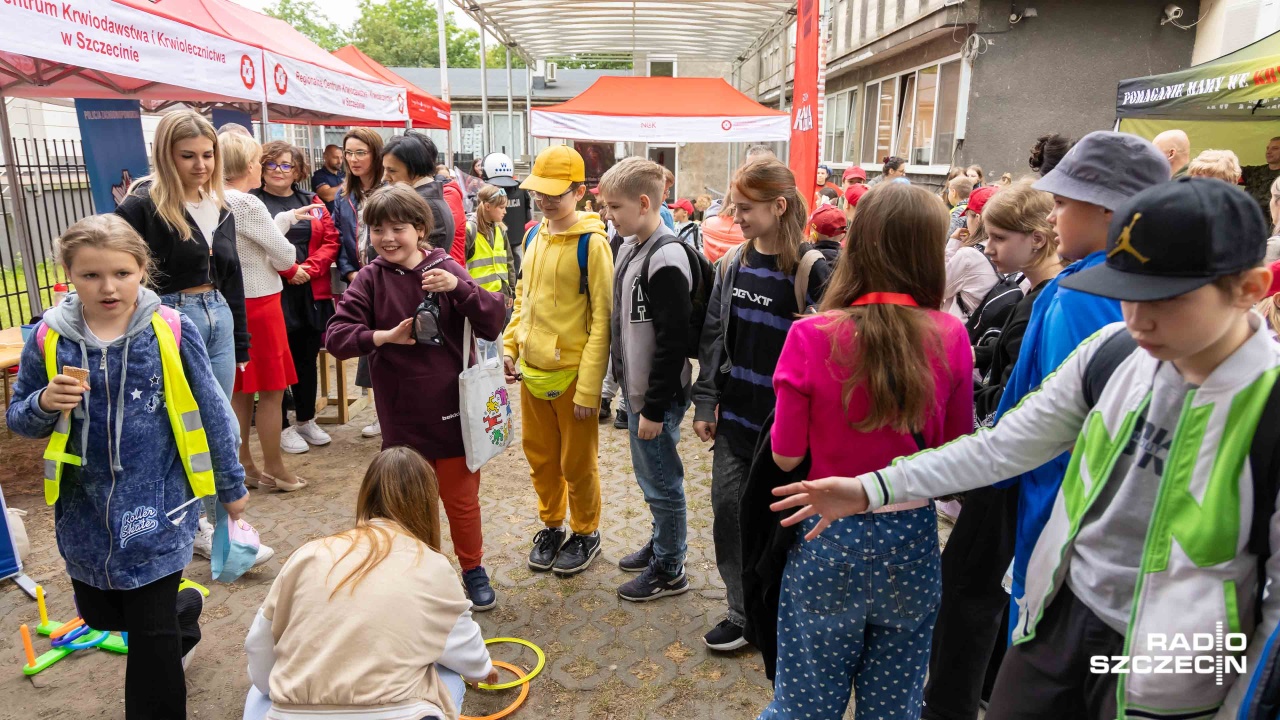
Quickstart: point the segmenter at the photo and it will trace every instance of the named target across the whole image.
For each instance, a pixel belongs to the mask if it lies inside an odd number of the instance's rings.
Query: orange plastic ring
[[[527,698],[529,691],[529,683],[527,679],[521,686],[520,694],[514,702],[506,708],[496,713],[481,717],[460,716],[459,720],[502,720],[516,711]],[[514,673],[517,678],[521,677],[526,673],[520,668],[511,664],[495,660],[491,662],[495,667],[499,667]]]
[[[50,639],[57,639],[77,628],[84,624],[84,620],[78,616],[72,621],[64,624],[49,634]]]

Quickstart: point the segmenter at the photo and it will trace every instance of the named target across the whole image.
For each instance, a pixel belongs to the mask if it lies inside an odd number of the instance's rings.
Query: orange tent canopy
[[[435,97],[396,74],[364,53],[354,45],[348,45],[332,52],[334,56],[348,64],[372,76],[390,84],[397,85],[407,90],[409,118],[415,128],[449,129],[451,123],[450,104]],[[382,125],[397,125],[394,123],[382,123]]]

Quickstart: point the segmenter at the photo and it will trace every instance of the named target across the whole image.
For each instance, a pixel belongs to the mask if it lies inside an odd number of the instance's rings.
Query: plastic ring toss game
[[[480,689],[493,691],[509,689],[532,680],[542,671],[546,663],[546,657],[543,651],[536,645],[529,641],[520,638],[506,637],[504,638],[493,638],[485,641],[486,645],[505,643],[512,643],[522,645],[533,650],[537,656],[537,663],[533,670],[527,675],[510,682],[495,685],[483,684],[477,685]]]
[[[515,701],[505,709],[493,714],[481,717],[460,716],[459,720],[501,720],[507,717],[513,713],[521,706],[528,696],[529,690],[528,680],[517,681],[522,684],[520,693]],[[493,661],[492,664],[496,667],[500,667],[509,671],[519,677],[521,673],[521,668],[511,664],[499,661]]]

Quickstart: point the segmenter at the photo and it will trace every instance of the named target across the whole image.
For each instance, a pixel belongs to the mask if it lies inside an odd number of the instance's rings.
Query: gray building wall
[[[1054,131],[1076,139],[1090,132],[1114,127],[1116,86],[1120,79],[1162,73],[1189,66],[1196,33],[1159,23],[1166,0],[1036,0],[1039,15],[1010,26],[1008,3],[983,2],[976,32],[990,43],[974,62],[970,89],[967,136],[957,156],[958,164],[981,163],[989,180],[1009,171],[1016,177],[1030,173],[1026,158],[1037,137]],[[1199,17],[1199,0],[1180,2],[1188,18]]]

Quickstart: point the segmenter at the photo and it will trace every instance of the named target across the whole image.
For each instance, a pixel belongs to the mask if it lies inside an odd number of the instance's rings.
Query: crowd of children
[[[774,635],[751,627],[747,520],[760,514],[746,488],[768,470],[786,558],[776,568],[776,647],[764,647],[775,690],[760,718],[843,718],[852,696],[857,718],[974,718],[985,700],[988,718],[1252,717],[1271,684],[1227,669],[1224,677],[1097,672],[1096,658],[1189,654],[1155,638],[1223,632],[1247,636],[1246,667],[1266,681],[1265,647],[1280,623],[1280,602],[1264,590],[1280,573],[1274,426],[1280,423],[1280,348],[1256,306],[1273,285],[1263,261],[1270,232],[1255,201],[1227,183],[1199,176],[1170,180],[1169,160],[1148,141],[1117,132],[1041,138],[1031,160],[1042,176],[991,188],[976,165],[947,180],[943,198],[907,181],[904,161],[888,157],[879,183],[851,167],[839,189],[819,170],[823,193],[810,215],[789,168],[763,153],[735,171],[725,204],[666,202],[672,174],[645,158],[624,158],[599,179],[597,213],[577,210],[587,193],[584,159],[568,145],[546,148],[520,186],[543,216],[514,239],[503,222],[515,183],[509,159],[485,160],[470,219],[461,219],[429,138],[348,133],[345,184],[329,211],[293,184],[307,172],[296,149],[215,135],[194,113],[176,113],[157,136],[157,170],[114,215],[85,218],[60,238],[59,258],[78,291],[48,313],[26,347],[7,422],[19,434],[49,438],[44,486],[81,613],[94,628],[131,632],[125,708],[128,718],[185,716],[184,665],[199,637],[200,596],[177,585],[205,523],[197,499],[217,500],[233,521],[244,513],[249,485],[301,488],[267,437],[263,472],[240,443],[258,395],[258,422],[272,424],[285,386],[309,403],[298,357],[315,358],[294,332],[309,328],[337,359],[360,357],[376,403],[382,449],[363,478],[354,528],[301,546],[285,563],[246,637],[251,686],[244,717],[457,718],[466,680],[496,679],[474,613],[499,602],[483,564],[479,473],[467,464],[458,382],[472,339],[500,344],[506,383],[519,385],[523,443],[541,526],[530,542],[528,568],[566,578],[586,571],[602,551],[599,425],[616,393],[638,487],[652,515],[651,537],[617,564],[635,576],[616,590],[622,601],[645,602],[686,592],[688,501],[678,440],[691,405],[694,434],[712,445],[711,500],[716,564],[726,587],[725,617],[703,636],[707,648],[726,652]],[[936,497],[964,496],[946,551],[939,550]],[[462,581],[440,550],[439,503],[444,504]]]

